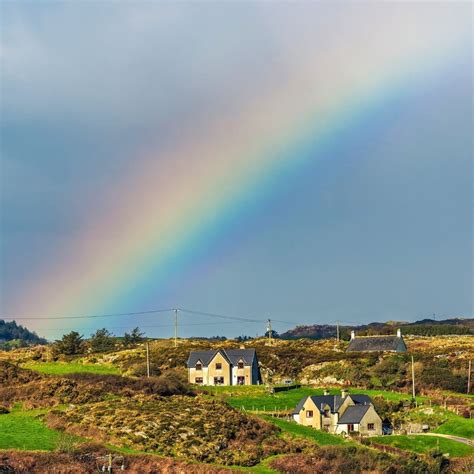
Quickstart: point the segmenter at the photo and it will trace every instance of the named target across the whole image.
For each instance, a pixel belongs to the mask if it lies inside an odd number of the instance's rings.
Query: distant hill
[[[393,321],[385,322],[375,322],[364,325],[346,326],[340,326],[339,330],[341,339],[350,339],[350,331],[354,330],[359,335],[387,335],[395,333],[395,328],[400,328],[403,334],[410,335],[432,336],[439,335],[474,335],[474,319],[454,318],[442,320],[425,319],[411,323],[407,322],[397,322]],[[298,326],[281,334],[279,338],[286,339],[294,339],[301,338],[320,339],[335,338],[337,330],[336,325],[316,325]]]
[[[9,349],[15,347],[22,347],[37,344],[47,344],[46,340],[40,337],[35,333],[30,331],[23,326],[19,325],[14,321],[10,322],[6,322],[0,319],[0,349]]]

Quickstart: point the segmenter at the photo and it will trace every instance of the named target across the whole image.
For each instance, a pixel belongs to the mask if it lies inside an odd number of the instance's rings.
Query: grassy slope
[[[62,375],[74,373],[90,373],[103,375],[110,374],[120,374],[120,370],[112,365],[100,364],[84,364],[77,362],[71,362],[67,363],[63,362],[29,362],[22,365],[22,367],[46,374],[55,375]]]
[[[278,426],[282,431],[290,434],[293,436],[300,436],[311,440],[315,442],[319,445],[338,445],[346,443],[344,439],[341,437],[334,435],[309,427],[297,424],[296,422],[288,421],[278,418],[267,416],[261,416],[266,420]]]
[[[44,451],[50,451],[55,449],[60,435],[57,431],[51,430],[44,425],[38,415],[44,412],[44,410],[34,410],[24,411],[20,409],[14,409],[11,413],[0,415],[0,449],[46,450]]]
[[[292,410],[303,397],[310,395],[323,395],[323,389],[318,389],[307,387],[281,392],[274,394],[269,394],[264,386],[256,386],[240,387],[236,386],[234,387],[206,387],[203,389],[210,393],[219,394],[226,397],[226,401],[232,406],[248,410],[271,411]],[[352,393],[362,394],[366,394],[373,397],[379,395],[394,401],[411,399],[409,395],[401,393],[381,390],[366,390],[353,388]],[[339,389],[329,390],[331,395],[341,394]],[[423,397],[418,397],[419,402],[423,400]]]
[[[474,449],[465,444],[450,440],[433,436],[421,436],[399,435],[391,435],[371,438],[374,442],[393,446],[401,449],[413,451],[419,453],[425,453],[431,450],[436,450],[439,444],[440,451],[444,454],[448,453],[452,457],[460,457],[469,456],[474,454]]]
[[[471,439],[474,439],[474,419],[467,419],[457,415],[450,413],[448,421],[440,426],[434,431],[438,433],[447,434],[458,436]]]

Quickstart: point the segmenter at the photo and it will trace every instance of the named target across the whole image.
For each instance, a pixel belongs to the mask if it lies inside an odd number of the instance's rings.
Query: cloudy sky
[[[1,317],[13,318],[51,339],[72,328],[87,333],[104,325],[117,334],[138,324],[147,328],[148,335],[169,337],[171,313],[74,320],[71,316],[134,312],[179,307],[219,314],[286,321],[274,325],[279,332],[299,323],[362,322],[472,315],[472,19],[470,2],[215,3],[211,2],[1,2]],[[182,313],[182,335],[231,335],[263,333],[265,326]]]

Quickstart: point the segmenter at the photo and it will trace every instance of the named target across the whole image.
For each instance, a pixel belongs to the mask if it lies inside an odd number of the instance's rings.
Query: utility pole
[[[267,322],[267,328],[269,343],[269,345],[272,345],[272,330],[271,319],[268,319]]]
[[[150,343],[146,342],[146,356],[147,374],[147,378],[151,377],[150,376],[150,368],[149,351],[149,344]]]
[[[336,322],[337,324],[336,328],[337,332],[337,340],[339,343],[340,338],[339,329],[339,321]]]
[[[416,406],[417,406],[415,392],[415,378],[414,363],[414,359],[412,354],[411,359],[412,378],[412,396]]]
[[[177,347],[178,329],[178,309],[175,309],[175,313],[174,330],[174,347]]]
[[[471,366],[472,362],[473,361],[469,360],[468,371],[468,379],[467,390],[467,394],[471,393],[470,392],[471,380]]]

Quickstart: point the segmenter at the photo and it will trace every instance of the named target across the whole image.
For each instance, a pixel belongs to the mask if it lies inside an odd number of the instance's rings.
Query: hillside
[[[40,337],[35,333],[22,326],[17,324],[15,321],[9,322],[0,319],[0,349],[8,350],[8,349],[16,347],[24,347],[29,345],[42,344],[46,344],[46,340]]]
[[[466,396],[467,362],[474,357],[473,336],[406,336],[409,354],[380,354],[346,353],[347,342],[331,340],[275,340],[270,344],[266,337],[243,342],[179,339],[176,348],[172,339],[149,341],[151,377],[146,378],[146,348],[143,342],[128,346],[119,341],[107,352],[85,351],[75,356],[55,352],[53,345],[26,347],[0,353],[0,471],[13,472],[21,465],[24,472],[91,472],[90,465],[100,466],[103,471],[111,458],[117,472],[124,466],[127,472],[227,472],[225,466],[240,472],[313,473],[315,468],[328,472],[363,472],[404,474],[408,472],[445,473],[469,472],[472,449],[456,441],[441,439],[440,448],[446,457],[427,455],[437,448],[437,438],[421,436],[416,445],[405,442],[408,427],[427,423],[433,432],[472,438],[472,399]],[[295,424],[287,416],[304,395],[321,395],[326,388],[333,395],[341,393],[341,387],[350,387],[350,392],[370,395],[380,415],[399,431],[389,447],[377,442],[369,449],[356,439],[347,439]],[[273,385],[290,378],[302,383],[301,387],[275,393],[267,386],[199,387],[186,384],[186,360],[190,350],[243,346],[256,348],[263,379]],[[418,406],[411,404],[410,366],[412,353],[415,358]]]
[[[359,335],[387,335],[395,333],[396,328],[401,328],[403,334],[408,335],[433,336],[440,335],[474,335],[474,319],[465,318],[452,318],[443,320],[425,319],[411,323],[401,321],[399,322],[392,321],[384,322],[373,322],[365,325],[343,326],[339,327],[341,339],[346,340],[350,339],[350,333],[353,329]],[[318,339],[335,338],[337,333],[337,329],[336,325],[315,325],[298,326],[285,332],[280,335],[280,339],[294,339],[303,338]]]

